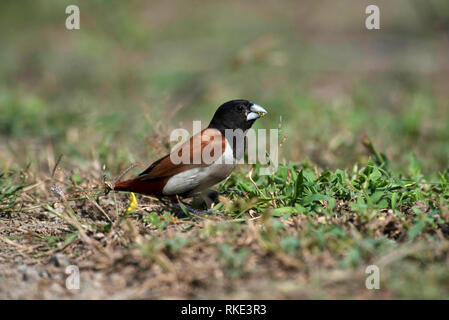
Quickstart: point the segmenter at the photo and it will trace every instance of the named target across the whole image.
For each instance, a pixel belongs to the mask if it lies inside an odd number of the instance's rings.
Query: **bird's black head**
[[[245,131],[252,126],[256,119],[266,114],[267,112],[264,108],[248,100],[231,100],[221,105],[215,113],[209,126],[209,128],[214,128],[223,132],[227,129],[240,129]]]

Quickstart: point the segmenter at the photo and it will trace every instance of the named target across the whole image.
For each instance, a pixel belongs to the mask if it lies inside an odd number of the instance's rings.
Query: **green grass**
[[[197,263],[208,265],[207,277],[212,277],[210,267],[230,281],[233,294],[248,294],[252,297],[270,297],[270,291],[258,293],[251,281],[255,277],[262,277],[268,286],[274,286],[286,279],[292,279],[295,288],[274,287],[272,294],[276,297],[296,295],[311,298],[377,297],[416,298],[448,298],[446,264],[449,251],[449,170],[430,176],[422,175],[417,158],[411,158],[407,173],[399,174],[392,170],[387,158],[370,145],[373,153],[366,165],[348,170],[324,170],[305,162],[282,164],[272,176],[258,176],[259,165],[254,165],[250,172],[243,168],[234,173],[228,181],[220,185],[221,201],[214,207],[225,214],[225,218],[188,216],[179,219],[177,213],[162,205],[139,197],[141,208],[125,215],[127,200],[119,200],[119,212],[115,207],[116,198],[88,191],[87,195],[99,204],[112,218],[111,224],[91,206],[85,197],[69,197],[67,201],[50,200],[49,205],[67,209],[57,212],[48,206],[45,198],[34,203],[24,199],[21,190],[25,185],[13,184],[18,173],[2,176],[2,197],[0,198],[3,218],[18,214],[29,215],[27,208],[40,204],[45,211],[26,219],[36,219],[45,225],[53,212],[68,223],[69,229],[58,235],[36,235],[32,243],[51,252],[62,249],[74,259],[82,259],[84,252],[92,250],[92,243],[99,239],[101,246],[126,255],[125,264],[137,264],[139,272],[159,266],[166,273],[174,272],[178,263],[199,278],[186,286],[201,286],[211,291],[218,284],[203,283],[202,270],[194,268]],[[364,289],[364,268],[372,264],[379,265],[382,274],[381,290],[374,292]],[[77,172],[78,178],[72,178],[63,189],[76,194],[93,182],[87,173]],[[69,220],[72,212],[89,239],[88,241],[75,231],[80,225]],[[24,243],[22,236],[8,236],[9,240]],[[118,243],[107,241],[116,234],[121,234]],[[47,256],[44,251],[32,254],[37,259]],[[342,278],[332,276],[338,269]],[[415,282],[426,288],[421,292]],[[27,193],[41,198],[39,193]],[[201,297],[196,292],[192,297]],[[224,297],[219,292],[215,297]]]
[[[20,195],[21,189],[26,185],[20,183],[20,180],[15,177],[9,172],[0,173],[0,207],[2,212],[6,213],[14,210],[15,207],[20,204],[18,201],[19,193]]]

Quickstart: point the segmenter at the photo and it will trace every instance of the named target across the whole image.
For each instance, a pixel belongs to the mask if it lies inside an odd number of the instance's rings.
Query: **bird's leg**
[[[175,203],[176,201],[176,199],[174,199],[170,198],[170,200],[171,202],[165,200],[167,199],[165,199],[161,197],[162,198],[158,198],[158,200],[164,204],[164,206],[168,207],[172,204],[170,203]]]
[[[217,191],[213,191],[213,190],[206,193],[201,194],[200,196],[206,205],[207,208],[210,209],[213,207],[214,203],[218,201],[219,194]]]

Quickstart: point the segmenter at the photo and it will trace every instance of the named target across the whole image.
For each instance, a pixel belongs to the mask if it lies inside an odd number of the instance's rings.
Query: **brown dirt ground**
[[[306,246],[301,246],[299,256],[292,256],[280,251],[269,250],[260,235],[260,230],[269,228],[262,217],[249,214],[242,219],[214,216],[183,220],[177,217],[162,214],[164,207],[161,203],[149,197],[139,197],[139,211],[125,216],[116,214],[116,203],[121,214],[129,203],[127,194],[116,194],[116,202],[113,192],[99,197],[98,202],[86,198],[74,201],[66,201],[49,191],[57,182],[62,192],[70,197],[87,195],[82,192],[69,193],[70,188],[99,188],[99,182],[87,182],[74,187],[67,183],[67,175],[61,174],[59,178],[44,178],[24,189],[19,200],[21,207],[13,212],[0,213],[0,299],[212,299],[216,298],[245,299],[261,298],[267,299],[352,298],[371,298],[384,299],[394,296],[389,290],[367,290],[364,285],[366,276],[363,268],[339,269],[337,262],[330,251],[312,252]],[[354,229],[371,228],[375,235],[385,235],[392,240],[400,238],[402,233],[398,217],[386,213],[385,219],[366,225],[349,211],[346,204],[340,202],[337,207],[340,214],[326,222],[341,226],[348,230]],[[250,252],[244,263],[224,261],[217,253],[220,244],[232,242],[233,248],[244,248]],[[80,271],[80,290],[68,290],[64,284],[68,276],[65,272],[68,265],[76,265]],[[307,225],[307,218],[299,215],[284,221],[287,233],[296,235]],[[164,240],[177,236],[191,238],[187,245],[177,252],[170,249]],[[163,230],[144,220],[148,212],[158,212],[167,225]],[[78,230],[79,236],[71,242],[64,242],[65,238]],[[103,231],[111,219],[110,232]],[[62,237],[52,242],[49,236]],[[75,215],[70,217],[71,209]]]

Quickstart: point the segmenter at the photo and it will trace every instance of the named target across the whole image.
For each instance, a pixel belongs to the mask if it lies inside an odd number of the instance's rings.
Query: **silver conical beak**
[[[250,108],[250,112],[251,111],[247,116],[247,121],[254,120],[264,116],[267,112],[264,108],[259,105],[255,104],[252,104]]]

